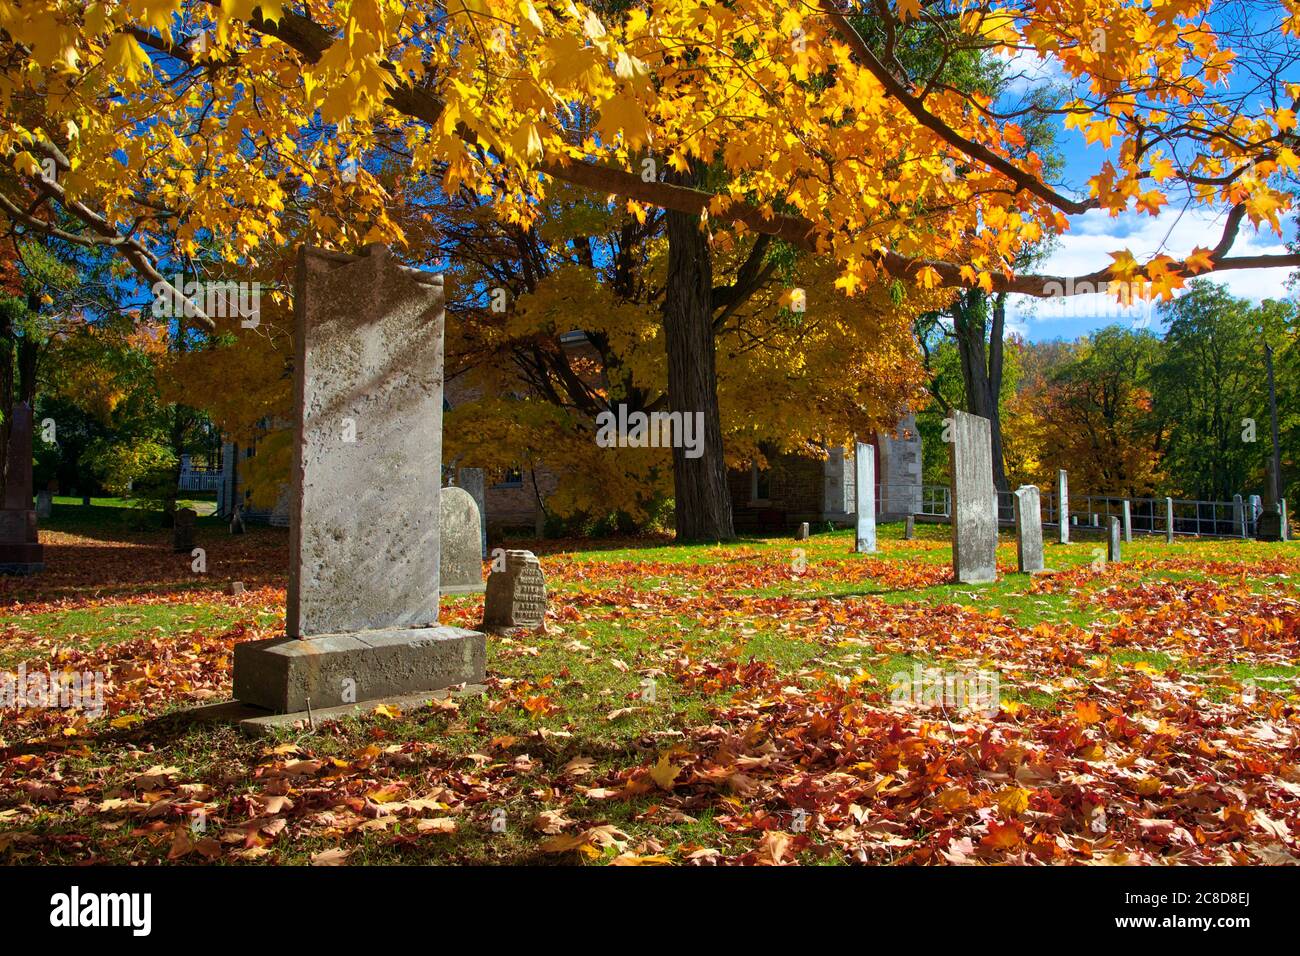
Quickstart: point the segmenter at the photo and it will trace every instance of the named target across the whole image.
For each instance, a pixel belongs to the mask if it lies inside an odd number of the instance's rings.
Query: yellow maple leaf
[[[1000,792],[997,796],[997,802],[1000,809],[1009,816],[1018,816],[1027,810],[1032,791],[1027,789],[1016,787],[1009,787]]]
[[[650,777],[660,789],[667,790],[673,789],[681,770],[672,764],[667,754],[664,754],[650,771]]]
[[[921,4],[920,0],[897,0],[896,5],[898,13],[901,19],[906,20],[919,18],[921,11]]]

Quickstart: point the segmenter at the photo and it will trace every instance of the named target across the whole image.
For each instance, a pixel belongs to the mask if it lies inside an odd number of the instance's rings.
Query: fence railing
[[[1238,498],[1228,501],[1172,499],[1173,534],[1209,537],[1254,537],[1261,511],[1256,497]],[[1130,528],[1133,533],[1167,534],[1169,527],[1166,498],[1125,498],[1121,496],[1071,495],[1068,500],[1069,510],[1068,519],[1072,527],[1088,530],[1106,530],[1111,516],[1123,520],[1124,501],[1129,503]],[[913,514],[940,519],[951,519],[951,500],[949,486],[922,485],[919,492],[920,507]],[[1045,525],[1060,526],[1059,506],[1055,492],[1041,493],[1042,520]],[[999,522],[1008,524],[1014,521],[1013,492],[997,492]]]
[[[192,470],[180,473],[177,489],[185,491],[215,491],[219,489],[222,478],[222,472],[218,469],[215,470]]]

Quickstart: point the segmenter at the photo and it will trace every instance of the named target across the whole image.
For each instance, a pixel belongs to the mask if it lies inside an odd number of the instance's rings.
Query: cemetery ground
[[[1019,576],[1010,532],[1002,532],[996,585],[952,584],[948,527],[919,525],[917,541],[903,541],[901,525],[881,525],[878,555],[854,555],[852,531],[682,547],[664,539],[520,542],[540,554],[550,597],[545,631],[489,640],[487,692],[249,739],[232,726],[190,722],[185,710],[229,696],[233,644],[282,633],[288,533],[267,527],[230,537],[216,520],[199,519],[196,543],[207,550],[207,574],[192,573],[190,555],[172,553],[168,531],[135,529],[130,511],[59,504],[42,530],[48,570],[34,577],[0,579],[0,669],[100,671],[107,680],[102,716],[38,707],[0,712],[0,863],[399,863],[632,864],[1292,863],[1300,861],[1299,548],[1292,544],[1137,537],[1118,564],[1099,563],[1100,536],[1046,549],[1049,575]],[[899,692],[928,671],[947,676],[997,673],[997,702],[981,712],[963,711],[952,699]],[[483,596],[444,597],[442,622],[472,627],[480,620]]]

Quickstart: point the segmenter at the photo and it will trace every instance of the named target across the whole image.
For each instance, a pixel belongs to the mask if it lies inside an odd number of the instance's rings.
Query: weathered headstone
[[[875,451],[872,445],[858,442],[855,445],[855,497],[856,519],[855,551],[859,553],[875,553],[877,549],[877,541],[875,503]]]
[[[1174,520],[1174,506],[1172,497],[1165,497],[1165,509],[1166,541],[1168,545],[1174,542],[1175,529]]]
[[[1068,476],[1066,470],[1059,468],[1057,479],[1057,496],[1058,540],[1060,544],[1068,544],[1070,539],[1069,517]]]
[[[484,470],[480,468],[466,468],[457,469],[457,485],[469,493],[476,503],[480,519],[481,532],[480,539],[480,558],[486,558],[488,553],[487,548],[487,520],[485,491],[486,487]]]
[[[507,550],[505,554],[505,568],[491,572],[487,581],[484,612],[484,627],[499,630],[518,628],[534,629],[543,625],[546,607],[545,580],[538,560],[532,552],[525,550]]]
[[[1285,541],[1289,541],[1289,528],[1287,506],[1286,498],[1280,498],[1278,507],[1279,519],[1280,540]]]
[[[228,593],[233,596],[237,596],[245,593],[246,589],[244,583],[241,581],[232,581],[229,586]]]
[[[1238,534],[1243,538],[1247,536],[1247,530],[1245,506],[1242,495],[1238,494],[1233,496],[1232,511],[1232,528],[1234,534]]]
[[[441,489],[441,519],[439,531],[441,545],[440,572],[440,589],[443,594],[481,593],[485,587],[482,572],[481,541],[481,522],[476,502],[465,489],[453,486]]]
[[[236,644],[234,659],[234,696],[241,702],[281,713],[338,706],[480,682],[485,668],[485,635],[456,627],[438,626],[443,376],[443,291],[441,278],[400,267],[383,246],[371,246],[362,257],[300,249],[295,299],[295,446],[291,469],[290,571],[286,615],[287,637]]]
[[[37,493],[35,510],[38,519],[45,519],[51,517],[52,513],[52,501],[53,497],[52,493],[47,490],[43,490]]]
[[[1118,562],[1122,561],[1121,554],[1122,527],[1120,519],[1116,517],[1109,517],[1107,558],[1108,562]]]
[[[1131,504],[1130,500],[1126,499],[1122,501],[1122,518],[1123,538],[1125,543],[1132,543],[1132,523]]]
[[[904,534],[905,540],[915,540],[916,535],[915,528],[915,516],[910,514],[905,517],[905,523]]]
[[[229,527],[229,533],[232,535],[244,534],[246,530],[244,520],[242,516],[242,509],[237,502],[233,507]]]
[[[1039,489],[1032,485],[1025,485],[1014,491],[1014,510],[1017,541],[1018,568],[1021,573],[1033,573],[1044,569],[1043,540]]]
[[[1276,490],[1277,484],[1274,480],[1274,460],[1270,457],[1266,466],[1266,475],[1264,503],[1262,512],[1256,524],[1256,536],[1258,540],[1269,541],[1285,541],[1285,522],[1282,512],[1282,502],[1276,499]]]
[[[194,547],[194,536],[197,513],[191,508],[181,508],[174,513],[173,528],[173,551],[177,553],[190,553]]]
[[[953,559],[956,578],[959,583],[988,583],[996,580],[997,519],[995,486],[993,482],[991,434],[989,420],[957,410],[953,415],[950,452],[951,478]]]
[[[22,401],[12,407],[8,445],[3,507],[0,511],[0,574],[29,574],[43,570],[43,547],[39,542],[36,513],[32,499],[32,411],[30,405]]]
[[[801,522],[797,529],[796,536],[796,540],[803,541],[807,541],[810,536],[810,526],[808,522]]]

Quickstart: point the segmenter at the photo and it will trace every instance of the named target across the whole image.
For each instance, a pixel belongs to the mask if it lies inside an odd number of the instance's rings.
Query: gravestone
[[[1070,539],[1069,518],[1068,478],[1066,470],[1059,468],[1057,478],[1058,538],[1059,544],[1068,544]]]
[[[1240,535],[1243,538],[1247,536],[1247,531],[1245,507],[1242,495],[1238,494],[1233,496],[1232,513],[1233,532]]]
[[[443,291],[441,278],[400,267],[383,246],[374,245],[359,257],[300,248],[295,292],[294,449],[291,467],[290,572],[286,613],[287,637],[236,644],[234,658],[234,696],[243,703],[281,714],[353,704],[482,681],[485,667],[484,634],[438,624],[443,376]]]
[[[803,522],[799,524],[796,534],[796,540],[803,541],[808,541],[810,534],[810,527],[808,522]]]
[[[245,524],[242,515],[242,509],[237,502],[232,510],[229,528],[230,535],[237,535],[245,533]]]
[[[1286,498],[1282,498],[1279,502],[1278,510],[1279,516],[1280,541],[1289,541],[1289,528],[1287,506]]]
[[[178,510],[174,513],[173,526],[173,551],[177,553],[190,553],[194,547],[194,536],[197,514],[193,509],[183,508]]]
[[[466,468],[457,469],[457,485],[469,493],[477,505],[481,528],[480,541],[480,558],[486,558],[488,553],[487,548],[487,523],[485,489],[485,473],[482,468]]]
[[[1043,540],[1039,489],[1032,485],[1025,485],[1017,489],[1014,494],[1014,511],[1017,540],[1018,570],[1023,573],[1032,573],[1044,570]]]
[[[1130,500],[1126,499],[1122,501],[1122,524],[1124,543],[1132,543],[1132,525],[1131,504]]]
[[[1265,495],[1263,509],[1256,526],[1256,539],[1264,541],[1285,541],[1285,522],[1282,512],[1282,502],[1275,500],[1274,461],[1270,456],[1266,468]]]
[[[45,519],[51,517],[52,511],[52,493],[47,490],[44,490],[37,493],[35,510],[38,519]]]
[[[0,574],[28,574],[43,571],[43,546],[39,542],[36,513],[32,499],[32,411],[29,404],[22,402],[13,405],[7,451],[8,469],[5,482],[3,506],[0,510]]]
[[[473,498],[465,489],[453,486],[441,489],[441,516],[439,532],[441,544],[440,571],[440,589],[443,594],[482,593],[485,587],[482,572],[481,541],[481,522],[477,505]]]
[[[1109,517],[1107,560],[1111,562],[1121,562],[1121,555],[1122,528],[1120,519],[1116,517]]]
[[[916,535],[915,530],[915,516],[910,514],[905,517],[905,525],[904,532],[905,540],[915,540]]]
[[[1175,530],[1174,521],[1174,510],[1173,499],[1170,497],[1165,497],[1165,504],[1166,528],[1166,543],[1171,545],[1174,541]]]
[[[950,453],[952,516],[953,560],[956,579],[960,584],[987,583],[996,581],[997,515],[997,496],[993,481],[991,435],[989,419],[958,411],[953,413]]]
[[[244,583],[241,581],[232,581],[229,586],[228,593],[233,596],[237,596],[245,593],[246,589]]]
[[[543,625],[546,607],[545,580],[538,560],[532,552],[525,550],[506,550],[505,555],[505,567],[490,574],[487,582],[484,611],[483,627],[498,630],[517,628],[535,629]]]
[[[854,460],[856,524],[855,551],[859,553],[876,553],[877,543],[875,506],[875,451],[872,445],[856,442]]]

